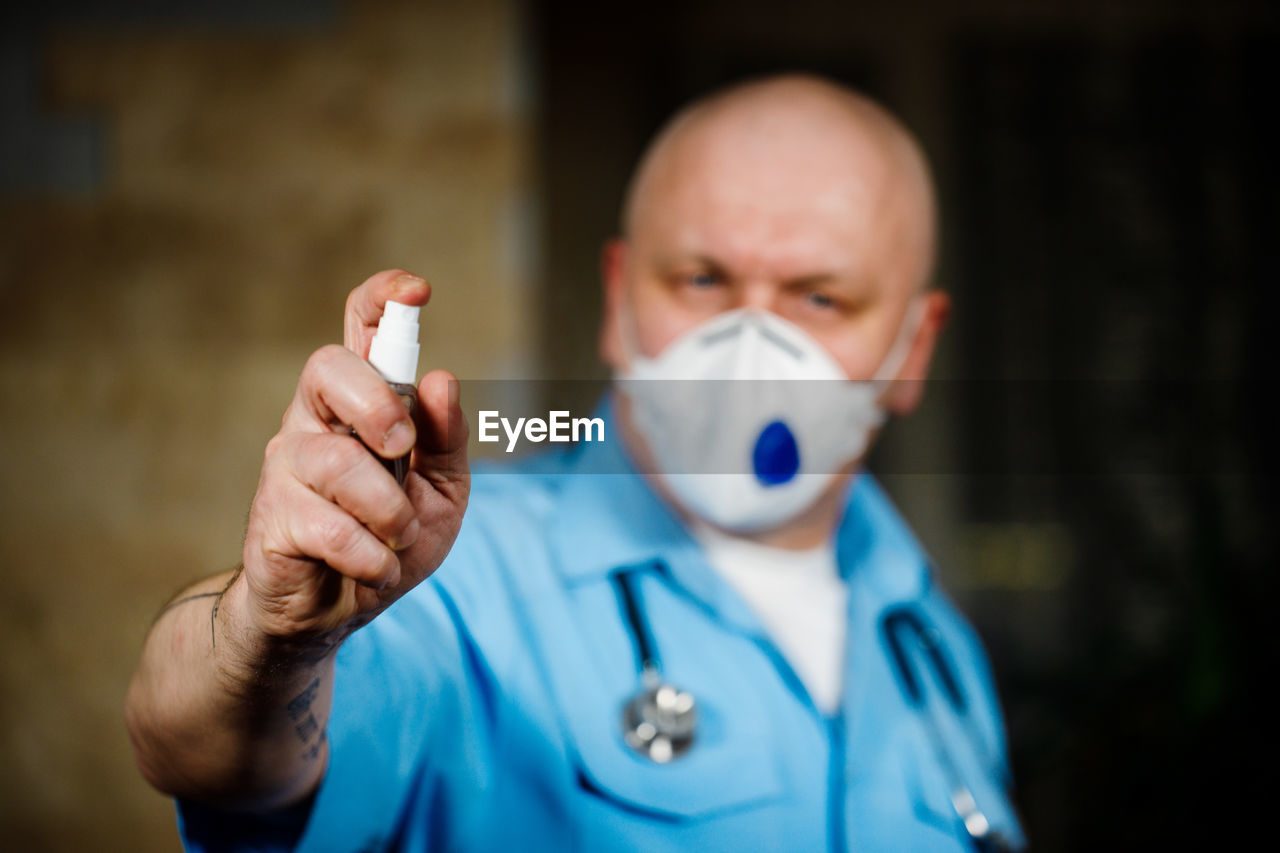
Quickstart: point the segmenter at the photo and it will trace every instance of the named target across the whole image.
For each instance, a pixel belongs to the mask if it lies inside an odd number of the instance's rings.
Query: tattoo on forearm
[[[291,718],[297,721],[305,714],[309,712],[319,688],[319,678],[317,677],[300,693],[289,702],[287,710]]]
[[[297,735],[304,743],[310,740],[313,735],[317,733],[319,728],[318,723],[313,714],[309,714],[305,719],[295,727]]]
[[[230,578],[221,590],[191,594],[177,599],[169,603],[159,611],[153,620],[152,625],[154,625],[170,611],[184,604],[197,600],[210,598],[214,599],[210,617],[211,635],[211,647],[216,647],[216,617],[223,597],[244,569],[241,563],[233,572]]]
[[[231,576],[220,592],[216,593],[216,597],[211,610],[210,620],[211,638],[211,648],[216,648],[216,617],[222,600],[226,593],[234,583],[244,569],[243,562],[236,567]]]
[[[286,709],[295,726],[295,732],[304,749],[303,757],[311,761],[318,756],[325,739],[325,732],[311,709],[320,686],[320,681],[317,677],[300,693],[289,702]]]
[[[194,600],[219,596],[222,593],[216,592],[205,592],[182,597],[171,602],[161,609],[153,620],[153,625],[171,610],[179,606]]]
[[[309,748],[304,751],[303,756],[306,760],[311,761],[315,760],[319,755],[321,749],[326,742],[327,736],[323,731],[320,737]]]

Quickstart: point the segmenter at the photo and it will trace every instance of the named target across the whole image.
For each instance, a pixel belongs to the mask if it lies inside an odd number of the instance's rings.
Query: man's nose
[[[778,313],[780,308],[779,300],[781,289],[777,283],[766,280],[750,280],[743,283],[737,295],[737,303],[733,308],[749,308],[757,310]]]

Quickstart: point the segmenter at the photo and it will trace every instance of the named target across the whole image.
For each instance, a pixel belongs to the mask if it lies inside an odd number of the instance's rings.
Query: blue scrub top
[[[850,591],[842,707],[835,717],[823,715],[749,607],[706,562],[697,543],[630,465],[611,430],[603,441],[474,474],[471,502],[455,547],[434,575],[345,642],[338,655],[328,771],[314,799],[273,815],[247,817],[180,802],[180,828],[191,851],[557,850],[971,850],[950,798],[956,777],[963,778],[991,825],[1014,842],[1022,837],[1006,792],[1009,781],[1002,722],[985,656],[975,635],[931,579],[926,557],[873,478],[856,476],[836,539],[838,564]],[[695,744],[688,753],[660,766],[632,751],[623,740],[621,709],[639,687],[634,641],[611,579],[617,572],[631,572],[668,681],[695,695],[699,717]],[[925,709],[911,707],[884,639],[881,615],[904,604],[936,633],[969,707],[965,715],[952,713],[922,652],[909,657],[925,686]]]

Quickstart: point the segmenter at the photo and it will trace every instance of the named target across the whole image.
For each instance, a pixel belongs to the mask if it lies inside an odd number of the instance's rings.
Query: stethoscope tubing
[[[661,672],[661,664],[655,642],[650,631],[648,623],[641,610],[640,593],[636,586],[634,573],[629,571],[621,571],[614,574],[612,578],[623,615],[629,627],[636,658],[637,672],[642,674],[648,671]]]
[[[887,610],[880,620],[880,631],[905,702],[923,722],[928,739],[950,787],[952,805],[975,849],[983,853],[1012,849],[998,833],[994,833],[954,761],[924,690],[925,674],[917,670],[907,649],[906,635],[913,639],[954,716],[968,729],[967,736],[979,743],[970,713],[969,702],[937,629],[926,622],[918,605],[902,604]],[[621,612],[632,640],[641,688],[623,707],[624,738],[633,749],[657,763],[665,763],[693,746],[696,718],[692,713],[693,697],[663,681],[661,658],[644,612],[635,570],[616,572],[612,577]],[[654,704],[670,703],[672,696],[679,696],[688,706],[688,712],[675,727],[680,730],[680,746],[676,752],[671,749],[672,737],[655,725],[655,718],[641,711],[654,711]],[[654,742],[663,746],[655,753]]]

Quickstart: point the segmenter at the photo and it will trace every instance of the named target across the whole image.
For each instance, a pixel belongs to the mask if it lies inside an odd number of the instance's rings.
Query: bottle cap
[[[419,307],[406,305],[392,301],[387,301],[377,331],[372,340],[368,360],[389,383],[415,384],[419,353]]]

